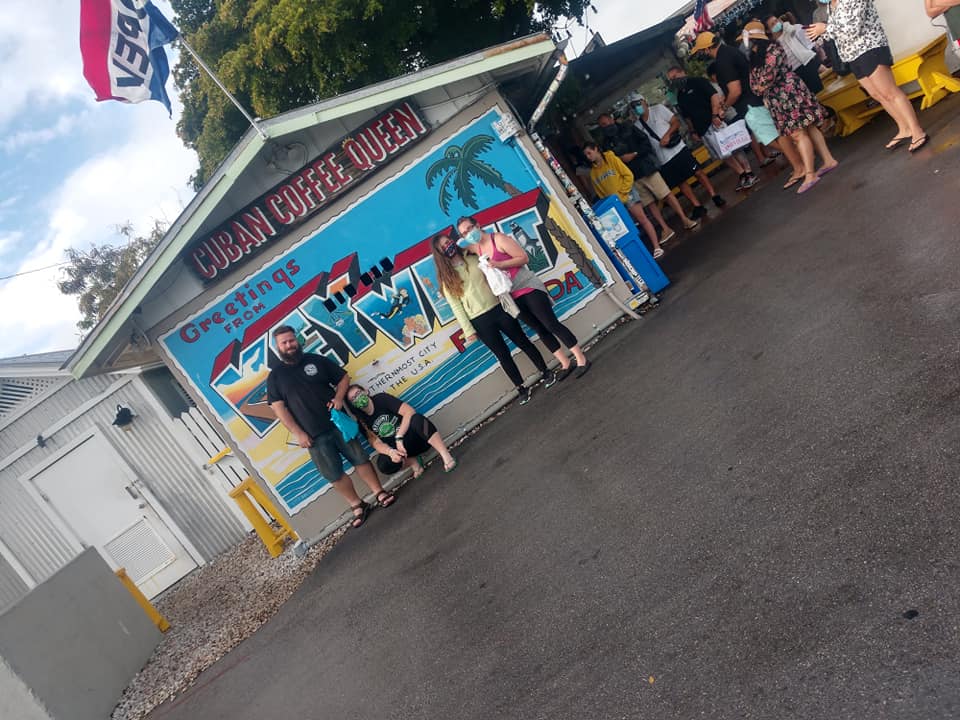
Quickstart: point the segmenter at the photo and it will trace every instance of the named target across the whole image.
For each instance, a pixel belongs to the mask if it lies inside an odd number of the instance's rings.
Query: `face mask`
[[[831,0],[819,0],[819,2],[821,5],[825,5],[830,3]]]
[[[474,227],[470,230],[457,241],[457,245],[462,248],[465,248],[471,245],[477,244],[480,242],[482,234],[479,228]]]
[[[370,400],[369,396],[365,393],[358,393],[352,401],[353,406],[359,409],[365,409],[369,404]]]
[[[781,32],[783,30],[783,26],[782,22],[778,22],[773,26],[772,27],[772,32],[777,33]]]
[[[641,116],[645,115],[645,110],[642,104],[635,104],[632,109],[637,116]]]
[[[457,245],[452,243],[442,251],[442,254],[449,258],[451,258],[457,255]]]

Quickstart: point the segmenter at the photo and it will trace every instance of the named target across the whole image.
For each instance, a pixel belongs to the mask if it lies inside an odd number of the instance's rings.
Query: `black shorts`
[[[677,187],[691,177],[700,167],[696,160],[688,148],[685,147],[658,170],[669,188],[673,188]]]
[[[404,447],[409,458],[413,458],[426,452],[430,449],[429,440],[438,430],[430,420],[421,414],[414,414],[404,437]],[[391,475],[403,469],[403,464],[393,462],[388,455],[378,454],[376,458],[377,468],[385,475]],[[395,436],[380,439],[392,448],[396,447]]]
[[[820,93],[823,89],[823,84],[819,74],[820,61],[819,57],[815,57],[808,63],[797,68],[796,72],[814,96]]]
[[[351,465],[356,466],[369,462],[369,457],[356,437],[347,441],[338,429],[335,428],[312,438],[313,443],[308,450],[311,457],[320,474],[329,482],[334,482],[340,479],[344,474],[343,459],[347,460]]]
[[[887,45],[882,47],[871,49],[859,56],[848,64],[851,72],[858,79],[866,78],[873,74],[877,67],[883,65],[888,67],[892,67],[894,63],[890,49]]]

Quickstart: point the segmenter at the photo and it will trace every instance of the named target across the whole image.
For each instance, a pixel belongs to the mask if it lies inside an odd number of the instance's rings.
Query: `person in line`
[[[734,48],[722,43],[719,37],[709,31],[697,35],[692,54],[704,54],[716,61],[718,83],[725,92],[725,104],[736,109],[739,118],[744,119],[755,138],[764,146],[774,146],[786,157],[792,168],[792,174],[784,187],[788,188],[804,180],[803,165],[796,147],[789,140],[781,138],[772,117],[760,99],[750,90],[749,83],[750,66],[746,57]]]
[[[707,211],[702,205],[688,182],[689,178],[694,177],[711,196],[715,207],[720,208],[726,204],[724,198],[717,193],[708,176],[701,167],[683,141],[680,131],[680,118],[663,104],[649,105],[645,97],[639,93],[635,93],[630,97],[631,109],[636,119],[635,126],[646,133],[650,139],[657,157],[660,173],[669,188],[678,187],[693,207],[691,218],[699,219],[707,215]]]
[[[518,321],[507,313],[491,290],[475,255],[467,255],[452,238],[450,233],[442,232],[434,236],[431,242],[432,254],[442,292],[457,320],[467,345],[479,339],[494,355],[516,390],[521,406],[532,399],[532,390],[524,385],[523,377],[504,339],[504,335],[526,354],[539,372],[545,387],[549,387],[557,381],[555,373],[549,371],[542,355],[523,330]]]
[[[450,473],[458,463],[451,454],[437,428],[429,419],[418,413],[407,403],[387,393],[370,394],[366,388],[357,384],[351,384],[348,388],[346,398],[353,410],[353,414],[364,429],[371,447],[377,452],[376,463],[381,473],[388,476],[408,468],[412,469],[412,478],[419,478],[425,470],[420,456],[433,447],[442,460],[444,472]]]
[[[677,97],[677,106],[683,116],[687,121],[692,138],[696,142],[702,142],[703,137],[713,125],[723,123],[727,117],[722,94],[708,79],[697,77],[688,77],[684,69],[678,66],[674,66],[667,70],[667,80]],[[749,189],[755,185],[758,181],[750,166],[749,160],[743,150],[738,150],[722,160],[739,178],[737,190]]]
[[[324,356],[304,352],[294,329],[287,325],[281,325],[272,332],[281,363],[272,368],[267,380],[267,398],[271,409],[299,447],[307,449],[319,472],[349,504],[354,514],[352,526],[357,529],[366,521],[370,508],[358,495],[349,476],[343,471],[343,458],[352,463],[359,476],[375,495],[378,506],[385,508],[393,504],[396,496],[383,488],[364,449],[356,438],[345,438],[331,418],[331,410],[342,411],[350,380],[345,370]]]
[[[639,196],[641,203],[652,216],[662,230],[661,245],[674,238],[677,234],[665,221],[660,208],[660,203],[666,201],[681,220],[685,229],[690,230],[698,226],[700,222],[687,216],[658,171],[658,164],[652,144],[646,133],[635,128],[633,124],[628,122],[618,123],[608,112],[597,116],[597,122],[604,135],[602,146],[605,151],[612,151],[627,165],[634,177],[634,186]]]
[[[847,63],[860,84],[874,100],[878,102],[898,126],[897,134],[887,143],[886,148],[892,150],[909,141],[908,152],[915,153],[927,144],[928,136],[920,124],[910,100],[897,84],[891,69],[894,63],[888,40],[873,0],[830,0],[828,21],[811,24],[806,31],[811,41],[819,38],[835,41],[840,60]]]
[[[825,119],[824,109],[804,84],[798,75],[789,68],[786,52],[781,45],[767,37],[763,23],[750,23],[744,28],[743,35],[749,44],[751,72],[750,77],[751,90],[762,98],[774,119],[779,133],[792,139],[796,144],[801,156],[804,168],[804,180],[796,193],[802,194],[812,189],[823,175],[832,171],[838,166],[838,162],[830,152],[823,135],[817,126]],[[814,150],[822,159],[822,165],[819,171],[815,171]]]
[[[646,215],[638,193],[634,185],[634,174],[613,151],[601,151],[597,143],[586,143],[582,149],[584,156],[590,164],[589,175],[593,189],[598,197],[602,199],[614,195],[618,197],[649,239],[653,247],[653,255],[655,259],[662,257],[664,253],[655,230]]]
[[[509,235],[498,232],[484,232],[474,217],[461,217],[457,223],[458,232],[466,244],[466,252],[489,258],[490,266],[503,270],[513,281],[512,295],[521,311],[519,319],[535,331],[547,348],[560,363],[560,370],[556,371],[556,381],[563,381],[572,371],[578,379],[587,372],[591,366],[572,331],[560,322],[553,309],[553,302],[542,281],[527,266],[529,259],[527,252]],[[574,368],[568,355],[561,347],[561,341],[570,350],[577,364]]]
[[[766,21],[766,27],[771,38],[781,45],[784,51],[788,67],[798,75],[814,96],[823,90],[823,84],[819,72],[821,63],[820,58],[814,49],[812,41],[808,38],[802,26],[788,21],[775,15],[770,15]]]

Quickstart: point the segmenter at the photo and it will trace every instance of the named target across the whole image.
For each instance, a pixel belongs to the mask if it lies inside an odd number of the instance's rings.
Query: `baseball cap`
[[[637,91],[631,93],[627,96],[627,100],[630,105],[642,102],[646,99],[643,94]]]
[[[708,31],[698,34],[689,54],[694,55],[710,48],[716,43],[716,35],[711,32]]]

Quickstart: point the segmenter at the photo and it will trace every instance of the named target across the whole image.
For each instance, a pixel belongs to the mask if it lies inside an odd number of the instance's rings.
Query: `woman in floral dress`
[[[804,167],[804,180],[797,192],[803,194],[812,188],[822,176],[836,168],[839,164],[828,149],[825,138],[817,126],[825,119],[825,111],[797,74],[790,69],[783,48],[767,36],[765,26],[758,22],[752,22],[745,27],[743,36],[750,48],[750,85],[753,92],[762,98],[781,134],[793,140],[797,145]],[[815,170],[814,150],[823,162],[819,171]]]

